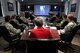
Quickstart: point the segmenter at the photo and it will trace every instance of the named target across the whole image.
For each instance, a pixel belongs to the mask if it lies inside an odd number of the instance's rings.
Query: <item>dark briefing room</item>
[[[80,53],[80,0],[0,0],[0,53]]]

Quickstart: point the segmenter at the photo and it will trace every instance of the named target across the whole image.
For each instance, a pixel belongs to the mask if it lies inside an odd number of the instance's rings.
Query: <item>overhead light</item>
[[[61,0],[62,3],[64,0]]]
[[[23,1],[25,0],[20,0]]]
[[[54,6],[55,10],[57,7],[58,6]]]
[[[71,0],[67,0],[69,1]]]
[[[30,6],[27,7],[30,8]]]

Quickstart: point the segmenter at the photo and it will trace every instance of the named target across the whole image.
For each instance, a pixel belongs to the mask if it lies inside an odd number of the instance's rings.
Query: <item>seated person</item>
[[[69,34],[69,33],[76,25],[76,24],[73,20],[73,15],[72,14],[68,14],[67,16],[67,20],[70,22],[63,28],[65,29],[60,30],[61,36],[60,34],[61,38],[62,39],[64,35],[61,34]]]
[[[16,19],[20,24],[24,23],[24,21],[20,19],[20,16],[18,15],[17,14]]]
[[[34,20],[36,16],[35,15],[33,12],[29,15],[30,19],[30,20]]]
[[[20,14],[20,18],[23,22],[24,24],[28,25],[28,20],[25,16],[25,12],[21,12]]]
[[[50,18],[49,21],[51,23],[57,22],[56,21],[57,19],[55,14],[53,13],[52,13]]]
[[[22,32],[26,26],[25,24],[20,24],[16,19],[16,15],[14,15],[11,17],[11,21],[9,23],[13,25],[13,27],[17,29],[21,29]]]
[[[67,15],[63,14],[62,17],[63,20],[58,24],[56,25],[57,29],[62,29],[68,24]]]
[[[24,16],[23,17],[21,13],[20,15],[18,15],[17,14],[16,19],[20,24],[24,24],[28,26],[28,18],[27,20]]]
[[[52,23],[56,22],[56,17],[50,17],[52,18],[48,21]]]
[[[20,27],[19,22],[15,19],[16,17],[16,15],[14,15],[11,17],[11,21],[9,23],[13,25],[14,28],[19,29]]]
[[[52,38],[52,35],[49,29],[48,28],[44,28],[43,25],[43,20],[40,18],[35,18],[35,20],[34,21],[37,27],[31,30],[31,32],[29,36],[29,38],[39,38],[43,39]]]
[[[3,24],[8,30],[12,36],[20,33],[22,31],[19,29],[14,28],[10,23],[9,23],[11,18],[9,17],[11,16],[6,16],[5,18],[5,22]]]

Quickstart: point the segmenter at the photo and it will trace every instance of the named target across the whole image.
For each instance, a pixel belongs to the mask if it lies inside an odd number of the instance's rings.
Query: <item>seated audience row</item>
[[[9,23],[11,20],[10,16],[6,16],[5,18],[5,22],[3,23],[3,27],[4,26],[9,30],[10,34],[14,35],[21,32],[21,30],[19,29],[14,28],[12,24]]]
[[[19,34],[20,35],[21,32],[24,32],[24,33],[28,38],[53,39],[54,34],[52,35],[51,31],[50,31],[50,29],[46,27],[45,26],[43,27],[43,24],[44,24],[43,19],[41,19],[40,17],[37,17],[33,15],[32,16],[36,17],[34,19],[31,19],[31,23],[33,21],[34,22],[34,25],[37,26],[32,29],[31,29],[30,34],[28,34],[28,30],[25,31],[25,27],[27,27],[27,29],[30,29],[28,26],[29,23],[28,21],[30,21],[30,19],[29,18],[27,19],[27,18],[26,19],[24,13],[22,13],[22,16],[16,17],[16,15],[14,15],[11,17],[7,15],[7,16],[5,16],[5,22],[3,22],[3,26],[5,26],[8,30],[12,36],[13,35],[13,36],[17,34]],[[62,16],[63,19],[60,24],[56,24],[56,26],[60,28],[60,30],[59,31],[61,35],[60,35],[60,38],[62,39],[64,35],[61,34],[68,34],[77,24],[74,22],[74,20],[73,20],[73,15],[72,14],[69,14],[66,16],[66,15],[64,15]],[[54,19],[52,17],[51,22],[53,22]],[[61,29],[61,27],[63,27],[63,29]],[[21,23],[19,21],[21,21]],[[63,25],[65,23],[65,25]],[[54,17],[54,16],[53,16]],[[56,18],[55,18],[56,19]],[[34,21],[33,20],[34,20]],[[65,22],[66,22],[66,23]],[[23,30],[24,30],[24,31]],[[5,35],[6,35],[6,34]]]
[[[67,15],[63,14],[62,17],[62,21],[58,24],[56,24],[57,29],[62,29],[68,24]]]
[[[35,21],[35,23],[37,27],[34,29],[32,29],[31,34],[30,32],[29,38],[49,38],[51,36],[52,38],[52,36],[49,29],[43,27],[43,22],[41,18],[36,18]],[[61,29],[59,30],[61,34],[68,34],[71,30],[72,29],[76,26],[76,24],[73,20],[73,15],[72,14],[68,14],[67,17],[68,22],[70,22],[63,28],[65,29]],[[61,36],[60,34],[61,38],[63,37]],[[48,30],[48,31],[47,32],[47,30]],[[47,33],[47,34],[46,35],[46,33]],[[53,34],[53,36],[54,36],[54,35]]]
[[[74,20],[73,20],[73,15],[72,14],[69,14],[67,15],[67,19],[70,22],[64,27],[65,28],[60,30],[61,35],[60,35],[61,39],[64,39],[64,37],[65,35],[70,34],[70,31],[76,26],[78,25],[74,22]],[[66,34],[64,35],[64,34]]]

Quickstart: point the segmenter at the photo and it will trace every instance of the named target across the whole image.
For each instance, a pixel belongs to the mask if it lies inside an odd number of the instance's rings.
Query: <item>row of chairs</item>
[[[50,53],[58,53],[58,49],[61,49],[59,50],[64,49],[70,48],[70,50],[71,48],[74,53],[75,51],[76,50],[72,47],[72,43],[71,43],[75,35],[80,28],[80,25],[75,26],[72,30],[71,30],[69,34],[65,34],[64,37],[65,35],[64,39],[57,40],[51,39],[46,39],[48,40],[42,39],[31,39],[27,40],[27,47],[28,51],[26,52],[31,53],[35,52],[36,53],[41,52],[42,53],[44,52],[47,53],[45,52]],[[63,47],[63,48],[62,49],[62,47]],[[39,52],[37,52],[37,51],[38,51]]]
[[[64,48],[63,49],[69,48],[72,49],[73,52],[75,52],[75,49],[72,47],[72,41],[78,30],[80,29],[80,25],[78,25],[76,26],[72,29],[69,34],[63,34],[63,38],[61,38],[60,42],[61,44],[58,45]],[[63,44],[62,43],[63,43]],[[62,44],[62,45],[61,45]]]
[[[18,35],[18,34],[14,36],[11,36],[11,35],[8,30],[5,26],[0,26],[0,37],[1,35],[4,39],[5,40],[9,43],[9,46],[3,49],[8,50],[6,49],[11,48],[14,53],[13,49],[14,50],[18,43],[20,39]]]
[[[45,39],[41,40],[42,39],[33,39],[27,40],[27,44],[26,42],[27,46],[27,50],[29,50],[27,52],[29,53],[36,52],[34,53],[42,52],[54,53],[58,53],[58,49],[61,49],[59,50],[64,49],[70,48],[70,50],[71,48],[74,53],[75,51],[75,50],[72,46],[72,41],[75,35],[80,28],[80,25],[75,26],[72,30],[71,30],[69,34],[64,34],[64,39],[57,40],[49,39],[45,41]],[[62,49],[62,47],[63,47],[63,48]],[[37,51],[38,51],[39,52],[37,52]]]
[[[71,44],[73,37],[74,39],[74,36],[78,30],[79,28],[80,30],[80,25],[79,25],[75,27],[74,27],[69,34],[66,35],[64,39],[58,40],[50,39],[46,40],[34,39],[30,39],[26,41],[27,48],[27,52],[30,53],[36,52],[35,53],[42,52],[46,52],[51,53],[49,52],[53,53],[51,52],[55,53],[58,53],[58,47],[60,47],[60,44],[58,43],[62,43],[66,45],[64,46],[67,46],[73,50],[74,52],[74,49],[72,47],[72,42]],[[18,42],[20,41],[19,37],[13,38],[11,36],[9,32],[4,26],[0,26],[0,35],[3,36],[4,39],[9,42],[10,46],[11,44],[14,49],[17,45],[18,44],[20,44]],[[13,48],[12,50],[14,50]],[[37,51],[38,51],[39,52],[37,52]]]

